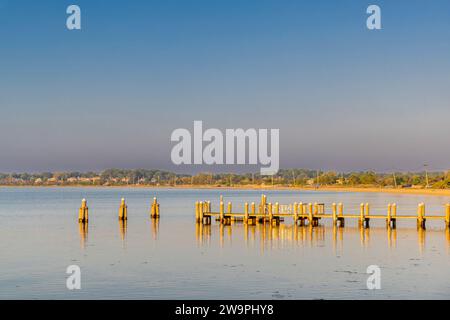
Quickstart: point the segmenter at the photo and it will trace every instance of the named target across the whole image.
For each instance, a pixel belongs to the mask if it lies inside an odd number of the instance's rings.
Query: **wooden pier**
[[[325,204],[319,203],[302,203],[302,202],[285,205],[281,205],[277,202],[274,204],[267,202],[267,197],[262,194],[260,203],[257,205],[253,202],[244,204],[244,212],[237,212],[233,210],[232,202],[228,202],[225,211],[225,204],[222,197],[220,198],[218,211],[212,211],[211,201],[199,201],[195,203],[195,208],[196,222],[200,224],[210,225],[213,218],[221,224],[228,225],[234,222],[242,222],[249,225],[261,223],[265,224],[278,225],[286,219],[292,219],[294,224],[302,226],[307,224],[313,227],[318,227],[320,219],[331,219],[334,225],[341,227],[345,227],[345,221],[349,219],[357,219],[360,226],[364,228],[370,228],[370,220],[379,219],[384,219],[388,227],[396,229],[397,220],[406,219],[411,219],[416,220],[419,228],[425,229],[427,220],[444,220],[446,228],[450,228],[450,204],[445,205],[445,215],[426,215],[425,204],[421,202],[418,206],[416,215],[397,215],[397,204],[388,204],[387,208],[386,215],[375,215],[370,213],[370,203],[360,203],[359,213],[345,213],[343,203],[333,203],[331,207],[331,213],[325,213]]]

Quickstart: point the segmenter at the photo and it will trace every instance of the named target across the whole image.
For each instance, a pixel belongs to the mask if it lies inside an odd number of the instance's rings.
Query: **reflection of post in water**
[[[296,222],[293,226],[293,238],[295,243],[298,243],[299,241],[299,227],[297,223]]]
[[[360,242],[362,247],[367,247],[369,243],[370,239],[370,228],[365,228],[363,224],[362,226],[360,223],[359,227],[360,237]]]
[[[228,226],[227,235],[228,233],[228,239],[231,244],[232,240],[232,226]]]
[[[88,223],[86,222],[79,222],[79,231],[81,243],[81,247],[84,248],[87,241],[88,229]]]
[[[334,224],[333,227],[333,250],[335,255],[337,252],[338,246],[341,251],[343,247],[343,235],[344,229],[336,224]]]
[[[127,225],[127,220],[119,220],[119,230],[122,242],[123,241],[126,239]]]
[[[206,243],[210,244],[211,232],[211,225],[210,225],[198,223],[196,225],[196,239],[198,244],[201,245],[205,244]]]
[[[202,234],[203,231],[202,230],[203,224],[201,223],[196,223],[195,228],[195,236],[198,244],[201,244],[203,239]]]
[[[152,236],[154,240],[156,240],[158,239],[159,225],[159,218],[152,218],[151,221]]]
[[[388,240],[388,244],[389,248],[395,248],[396,246],[397,235],[397,231],[395,227],[388,226],[387,230]]]
[[[224,241],[225,230],[226,228],[228,241],[229,242],[231,243],[232,239],[232,226],[230,225],[220,224],[219,228],[220,236],[220,246],[223,247],[225,240]]]
[[[323,225],[319,225],[317,220],[317,222],[313,225],[315,225],[315,227],[312,225],[308,226],[309,228],[311,242],[311,246],[316,246],[320,244],[324,241],[325,237],[325,228]]]
[[[222,222],[219,226],[219,239],[220,247],[223,247],[224,245],[224,227],[225,227],[223,223]]]
[[[418,241],[420,253],[423,253],[423,251],[425,247],[425,241],[426,233],[426,229],[422,228],[418,228]]]

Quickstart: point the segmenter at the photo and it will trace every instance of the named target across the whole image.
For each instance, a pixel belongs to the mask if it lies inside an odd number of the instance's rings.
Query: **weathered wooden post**
[[[199,221],[202,225],[204,221],[204,217],[205,207],[204,202],[200,202],[199,205]]]
[[[345,225],[345,221],[343,212],[344,208],[343,210],[343,205],[344,204],[340,203],[338,205],[338,219],[340,223],[339,227],[344,227]]]
[[[309,224],[312,225],[313,225],[313,204],[311,203],[308,204],[309,214]]]
[[[156,219],[160,217],[160,209],[159,204],[156,197],[154,197],[153,202],[151,206],[151,218],[152,218]]]
[[[246,224],[248,223],[249,215],[249,204],[246,202],[244,205],[244,223]]]
[[[78,221],[81,222],[87,223],[89,218],[88,213],[88,208],[86,199],[82,199],[81,207],[79,209],[79,216]]]
[[[195,203],[195,218],[197,223],[201,222],[200,221],[199,214],[199,203],[197,200]]]
[[[392,209],[392,205],[390,202],[388,205],[386,220],[386,226],[389,228],[391,225],[391,221]]]
[[[220,223],[223,223],[224,221],[224,202],[222,201],[220,202],[219,211],[219,217]]]
[[[365,208],[365,227],[368,228],[369,226],[370,218],[367,217],[370,216],[370,207],[369,203],[366,203]]]
[[[298,204],[296,201],[294,204],[294,213],[293,220],[295,225],[297,225],[298,217]]]
[[[396,221],[397,211],[397,207],[396,203],[393,203],[392,206],[391,222],[391,226],[392,228],[396,228]]]
[[[364,203],[361,203],[360,206],[360,212],[359,225],[362,227],[364,227],[365,215],[365,208]]]
[[[332,212],[333,226],[336,226],[337,224],[337,207],[336,203],[332,203]]]
[[[300,225],[301,226],[305,225],[304,224],[304,212],[305,214],[304,208],[304,204],[301,202],[300,201],[299,205]]]
[[[268,213],[269,217],[268,218],[270,223],[272,223],[273,214],[272,207],[272,203],[268,203]]]
[[[270,220],[271,226],[275,220],[276,223],[277,222],[279,218],[280,209],[279,208],[279,204],[277,201],[275,204],[275,216],[276,214],[275,219],[272,215],[272,219]]]
[[[121,203],[119,209],[119,220],[123,221],[127,220],[127,206],[123,197],[121,200]]]
[[[256,216],[256,207],[255,202],[252,202],[251,207],[252,219],[251,217],[252,223],[254,222],[256,224],[258,220]]]
[[[425,229],[425,205],[424,203],[420,203],[418,206],[418,217],[417,222],[418,228],[422,228]]]

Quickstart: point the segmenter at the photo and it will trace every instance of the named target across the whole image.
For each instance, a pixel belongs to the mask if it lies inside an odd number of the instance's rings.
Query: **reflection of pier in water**
[[[80,240],[81,248],[85,248],[87,242],[88,230],[88,223],[86,222],[79,222],[79,228]]]
[[[151,223],[152,237],[155,241],[156,240],[158,239],[159,225],[159,218],[151,218]]]
[[[312,225],[303,226],[282,224],[278,225],[262,224],[253,225],[237,224],[226,225],[222,224],[210,225],[196,224],[196,238],[199,245],[211,245],[211,237],[218,236],[218,243],[220,247],[238,245],[242,245],[242,243],[251,248],[259,247],[260,250],[286,248],[295,246],[304,247],[327,247],[327,242],[331,242],[334,254],[338,254],[344,250],[344,243],[348,246],[358,243],[355,238],[359,239],[359,246],[362,248],[369,248],[375,245],[384,243],[379,240],[384,239],[386,245],[392,249],[397,249],[397,244],[398,232],[403,235],[413,236],[417,235],[417,241],[419,252],[423,253],[425,248],[427,233],[439,234],[439,231],[428,231],[422,228],[412,228],[399,231],[395,228],[386,228],[382,227],[369,229],[361,226],[340,228],[336,226],[327,226],[321,225],[313,227]],[[445,234],[446,242],[450,253],[450,230],[447,230]]]
[[[119,220],[119,231],[122,242],[125,243],[127,230],[127,220]]]

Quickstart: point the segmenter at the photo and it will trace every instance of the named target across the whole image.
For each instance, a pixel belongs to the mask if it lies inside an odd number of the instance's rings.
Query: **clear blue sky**
[[[178,169],[170,163],[170,133],[177,128],[191,128],[194,120],[203,120],[206,127],[224,128],[280,128],[280,166],[346,170],[417,170],[426,162],[433,169],[450,169],[450,1],[380,1],[220,0],[101,1],[97,0],[49,1],[0,0],[0,172],[59,170],[101,170],[109,167]],[[377,3],[382,9],[382,31],[366,30],[366,7]],[[66,30],[66,9],[69,4],[78,4],[82,11],[82,31]]]

